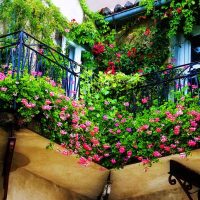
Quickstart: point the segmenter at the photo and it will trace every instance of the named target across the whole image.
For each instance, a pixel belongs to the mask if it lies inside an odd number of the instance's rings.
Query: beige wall
[[[52,0],[52,1],[60,10],[63,15],[70,21],[73,19],[76,19],[77,22],[80,23],[83,21],[83,12],[79,2],[79,0]]]
[[[58,186],[55,184],[38,176],[37,176],[22,168],[11,173],[10,178],[9,188],[9,192],[7,200],[88,200],[90,199],[83,196]]]

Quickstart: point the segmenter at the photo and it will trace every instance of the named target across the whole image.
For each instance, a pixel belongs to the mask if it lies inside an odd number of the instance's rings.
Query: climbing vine
[[[40,1],[42,0],[3,0],[0,7],[0,21],[3,25],[3,29],[4,33],[8,33],[13,32],[20,30],[25,30],[40,39],[49,44],[53,44],[52,35],[56,30],[63,34],[65,34],[64,30],[68,27],[68,23],[64,16],[60,13],[59,9],[55,6],[48,0]]]
[[[147,10],[147,14],[153,14],[156,19],[162,21],[167,22],[168,26],[168,37],[172,37],[177,34],[176,33],[180,31],[187,35],[191,33],[195,24],[199,22],[199,17],[200,1],[198,0],[183,0],[181,1],[177,0],[165,1],[166,3],[158,10],[155,9],[154,6],[155,1],[153,0],[141,0],[140,4],[146,6]]]

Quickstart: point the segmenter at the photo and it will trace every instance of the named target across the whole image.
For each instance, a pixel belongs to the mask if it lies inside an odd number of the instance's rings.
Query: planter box
[[[16,133],[17,139],[12,169],[10,176],[10,181],[8,195],[8,200],[20,200],[25,199],[29,195],[29,200],[35,200],[35,195],[37,195],[39,200],[42,199],[51,200],[63,199],[62,194],[66,200],[87,199],[96,200],[98,195],[102,192],[104,186],[109,172],[108,170],[95,163],[91,163],[86,168],[78,163],[79,159],[74,155],[67,156],[63,155],[56,150],[61,148],[56,144],[53,151],[45,149],[49,142],[47,139],[27,129],[22,129]],[[125,166],[123,169],[117,170],[111,169],[111,176],[112,188],[109,200],[178,200],[183,200],[187,199],[179,184],[172,186],[168,183],[169,161],[172,159],[177,161],[200,173],[200,149],[192,151],[191,156],[185,159],[181,159],[178,155],[173,155],[161,158],[159,163],[155,163],[145,172],[145,167],[139,163]],[[7,133],[2,129],[0,129],[0,156],[1,160],[0,165],[0,170],[2,166],[3,153],[7,140]],[[2,193],[2,189],[0,186],[0,196]]]
[[[169,160],[175,160],[193,170],[200,173],[200,149],[192,151],[191,155],[184,159],[182,159],[177,155],[173,155],[161,158],[160,158],[158,163],[154,163],[152,166],[148,168],[146,173],[142,164],[135,164],[129,165],[124,167],[124,169],[118,170],[112,170],[112,191],[110,196],[110,200],[153,200],[184,200],[188,199],[178,183],[175,185],[170,185],[168,181],[169,174],[167,173],[170,171],[169,166]]]

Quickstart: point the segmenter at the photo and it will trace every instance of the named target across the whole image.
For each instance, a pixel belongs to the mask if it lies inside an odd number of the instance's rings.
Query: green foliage
[[[3,0],[0,7],[0,21],[4,26],[4,33],[8,33],[13,32],[20,30],[24,30],[30,33],[35,36],[39,39],[43,40],[43,42],[53,45],[52,39],[52,35],[56,30],[63,34],[65,33],[64,30],[68,27],[68,23],[66,19],[62,15],[57,7],[52,4],[49,0],[42,1],[38,0]]]
[[[178,31],[183,31],[186,35],[191,33],[193,29],[194,24],[199,20],[199,1],[195,0],[183,0],[181,1],[177,0],[173,0],[168,3],[158,10],[154,9],[154,3],[156,3],[152,0],[144,0],[140,1],[141,5],[145,5],[147,9],[147,14],[154,13],[155,17],[157,15],[158,17],[158,13],[159,11],[159,16],[158,20],[162,20],[167,21],[168,25],[169,25],[168,32],[169,37],[173,37]]]

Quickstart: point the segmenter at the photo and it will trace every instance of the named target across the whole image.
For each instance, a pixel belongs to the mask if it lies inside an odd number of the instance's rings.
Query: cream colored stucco
[[[52,0],[52,1],[54,4],[55,5],[59,8],[62,14],[70,21],[73,19],[75,19],[78,23],[82,23],[83,19],[83,12],[79,2],[79,0]]]

